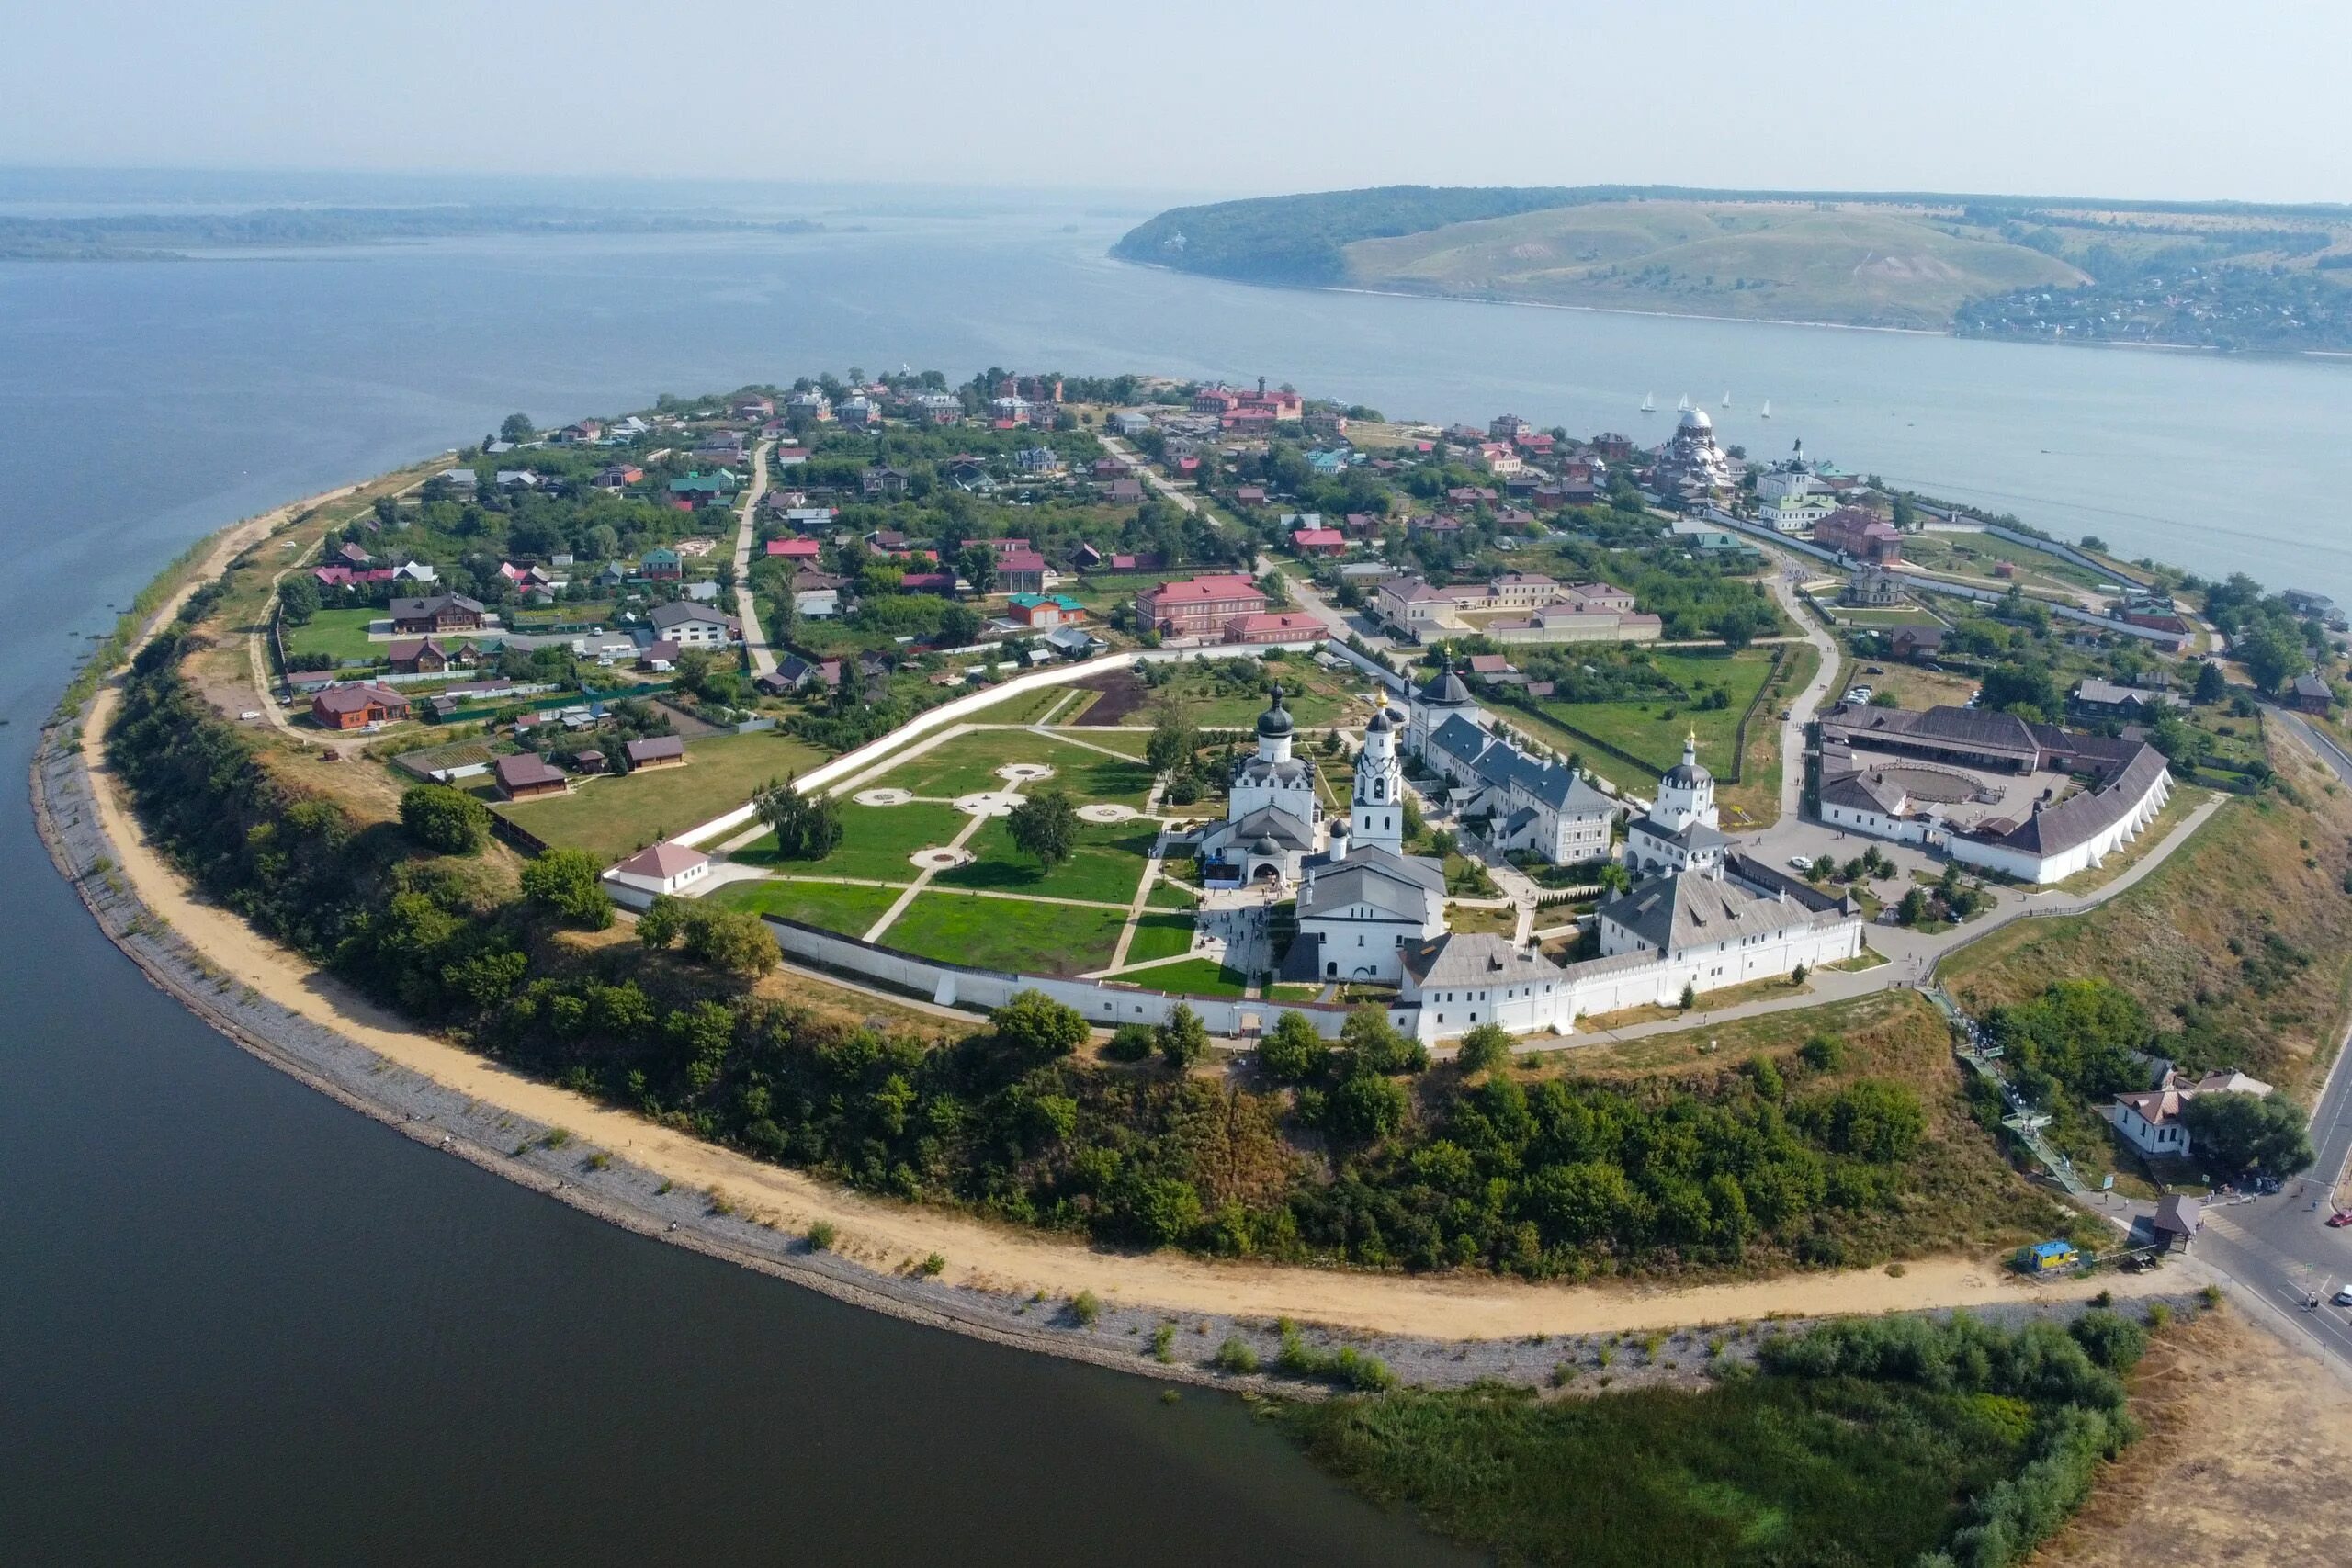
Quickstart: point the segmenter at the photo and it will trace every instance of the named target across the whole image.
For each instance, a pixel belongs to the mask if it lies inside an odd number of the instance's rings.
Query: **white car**
[[[245,710],[239,715],[240,720],[248,722],[260,719],[264,716],[262,710]]]
[[[2334,1299],[2334,1305],[2352,1307],[2352,1287],[2346,1287],[2336,1292]]]
[[[1791,868],[1802,872],[1809,873],[1814,863],[1810,860],[1803,856],[1791,856],[1788,863]]]

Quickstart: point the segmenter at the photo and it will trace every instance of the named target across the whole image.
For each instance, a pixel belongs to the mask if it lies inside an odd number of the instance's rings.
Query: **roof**
[[[1298,819],[1272,807],[1263,807],[1231,823],[1219,825],[1227,829],[1220,837],[1220,842],[1243,842],[1269,837],[1285,850],[1312,850],[1312,841],[1303,831]]]
[[[649,618],[652,626],[662,630],[691,622],[732,625],[731,617],[687,601],[677,601],[657,606],[651,613]]]
[[[1367,903],[1405,919],[1425,919],[1430,898],[1443,898],[1444,880],[1442,866],[1421,858],[1403,856],[1380,846],[1357,846],[1341,860],[1313,868],[1298,896],[1298,916],[1305,919],[1355,903]]]
[[[1444,707],[1464,707],[1472,705],[1473,699],[1466,686],[1452,670],[1450,663],[1442,660],[1437,672],[1415,695],[1416,701]]]
[[[662,842],[649,847],[614,867],[614,873],[668,880],[709,861],[707,855],[687,846],[672,842]]]
[[[397,692],[372,682],[355,685],[331,688],[318,694],[313,700],[313,705],[333,713],[360,713],[371,705],[405,709],[408,705],[407,699]]]
[[[564,775],[533,752],[521,752],[499,758],[495,765],[495,774],[500,784],[511,788],[564,782]]]
[[[2028,818],[1992,841],[2007,847],[2044,856],[2061,853],[2096,837],[2131,810],[2168,767],[2164,755],[2143,743],[2124,768],[2098,788],[2080,792],[2053,806],[2036,810]]]
[[[1901,786],[1887,782],[1883,773],[1875,770],[1857,770],[1823,780],[1819,789],[1819,800],[1826,805],[1836,805],[1891,817],[1900,814],[1907,805],[1907,793]]]
[[[1598,917],[1624,928],[1654,948],[1666,953],[1745,936],[1766,936],[1814,922],[1815,912],[1793,904],[1752,896],[1725,880],[1691,873],[1671,873],[1654,878],[1600,908]]]
[[[1894,708],[1870,708],[1842,704],[1824,715],[1826,725],[1855,736],[1881,736],[1968,750],[2039,757],[2041,750],[2025,721],[2012,714],[1943,705],[1915,713]]]
[[[1251,578],[1237,574],[1200,576],[1181,581],[1170,581],[1142,591],[1153,596],[1156,604],[1165,605],[1173,603],[1207,603],[1230,598],[1255,597],[1262,601],[1264,596]]]
[[[1401,964],[1424,990],[1436,987],[1509,985],[1558,977],[1559,970],[1548,961],[1517,948],[1508,939],[1493,933],[1451,933],[1429,942],[1405,948]]]
[[[2201,1203],[2194,1196],[2183,1193],[2165,1194],[2158,1201],[2151,1223],[2156,1230],[2193,1237],[2201,1224]]]
[[[395,597],[389,602],[388,612],[393,619],[416,618],[437,614],[444,609],[454,608],[481,615],[484,607],[481,603],[467,596],[446,593],[421,597]]]
[[[684,758],[684,744],[682,739],[673,735],[650,737],[628,741],[624,750],[631,763],[671,758]]]

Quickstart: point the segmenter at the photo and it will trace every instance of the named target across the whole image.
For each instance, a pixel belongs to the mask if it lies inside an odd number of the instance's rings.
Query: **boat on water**
[[[1677,412],[1690,412],[1692,405],[1687,392],[1680,399],[1677,406]]]
[[[1728,410],[1732,405],[1732,398],[1727,389],[1723,398],[1721,406]]]
[[[1657,412],[1654,396],[1645,392],[1638,410],[1645,414]]]
[[[1768,420],[1771,417],[1770,401],[1766,399],[1759,411],[1759,417]]]

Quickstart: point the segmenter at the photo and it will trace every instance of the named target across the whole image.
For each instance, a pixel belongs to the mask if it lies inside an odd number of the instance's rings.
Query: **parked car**
[[[2334,1304],[2340,1306],[2352,1306],[2352,1287],[2346,1287],[2336,1292],[2333,1299]]]
[[[1800,855],[1790,857],[1788,863],[1792,869],[1801,872],[1809,873],[1814,862]]]
[[[2343,1227],[2352,1224],[2352,1210],[2339,1210],[2333,1213],[2325,1224],[2332,1227]]]

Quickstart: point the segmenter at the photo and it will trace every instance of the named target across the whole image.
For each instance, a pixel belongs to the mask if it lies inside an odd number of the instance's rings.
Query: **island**
[[[248,1050],[409,1135],[634,1229],[926,1324],[1189,1384],[1248,1391],[1333,1472],[1468,1542],[1535,1562],[1604,1534],[1634,1561],[1730,1562],[1760,1539],[1846,1542],[1855,1561],[2011,1562],[2098,1487],[2157,1510],[2167,1488],[2104,1464],[2160,1419],[2164,1478],[2254,1460],[2220,1415],[2152,1404],[2143,1367],[2202,1357],[2286,1410],[2315,1398],[2275,1344],[2221,1306],[2299,1288],[2334,1237],[2278,1181],[2343,1168],[2335,1066],[2352,954],[2352,739],[2342,728],[2345,622],[2324,598],[2138,560],[1887,486],[1820,453],[1751,460],[1687,409],[1662,437],[1397,420],[1276,384],[989,370],[969,378],[850,369],[549,426],[524,413],[447,455],[232,525],[164,573],[63,694],[35,762],[35,807],[61,872],[144,972]]]
[[[2352,209],[2341,205],[2161,202],[1890,192],[1742,191],[1668,186],[1599,186],[1576,187],[1391,187],[1246,199],[1169,209],[1130,231],[1112,249],[1123,260],[1249,282],[1385,291],[1582,308],[1923,331],[2064,344],[2130,344],[2282,352],[2342,352],[2352,347]]]

